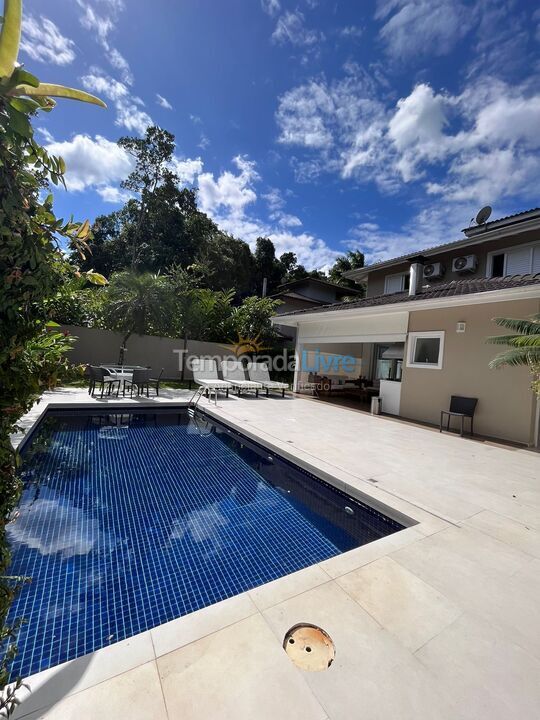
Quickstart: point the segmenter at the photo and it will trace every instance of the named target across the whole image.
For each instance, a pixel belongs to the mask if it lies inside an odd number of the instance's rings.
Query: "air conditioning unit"
[[[453,272],[460,273],[471,273],[476,271],[478,264],[478,259],[476,255],[468,255],[459,257],[453,259],[452,264],[452,268]]]
[[[444,277],[445,269],[443,263],[439,262],[435,262],[428,264],[424,265],[423,275],[425,279],[436,279]]]

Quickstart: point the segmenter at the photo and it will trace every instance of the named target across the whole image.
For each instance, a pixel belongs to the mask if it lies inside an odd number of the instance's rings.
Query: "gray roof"
[[[336,303],[315,308],[295,311],[286,314],[287,316],[363,308],[391,305],[403,302],[415,301],[420,302],[424,300],[465,295],[535,285],[540,285],[540,273],[534,274],[516,275],[499,278],[477,278],[462,280],[455,280],[447,283],[428,286],[424,285],[421,292],[413,296],[408,295],[408,291],[370,297],[345,303]]]

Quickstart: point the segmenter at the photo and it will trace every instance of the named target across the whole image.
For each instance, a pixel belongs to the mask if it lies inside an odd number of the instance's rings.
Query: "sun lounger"
[[[270,390],[282,391],[281,392],[284,398],[285,391],[289,389],[289,385],[286,383],[276,381],[272,381],[270,378],[268,367],[266,363],[247,362],[247,369],[250,380],[260,383],[266,391],[266,395],[268,396]]]
[[[212,391],[216,393],[219,391],[225,392],[228,398],[229,390],[233,388],[233,384],[225,380],[219,380],[218,375],[216,361],[210,358],[192,358],[191,362],[194,382],[205,389],[206,393]]]
[[[230,382],[237,390],[239,396],[242,390],[254,391],[257,397],[259,390],[263,389],[262,383],[250,380],[246,380],[244,368],[242,362],[238,360],[223,360],[221,363],[223,378]]]

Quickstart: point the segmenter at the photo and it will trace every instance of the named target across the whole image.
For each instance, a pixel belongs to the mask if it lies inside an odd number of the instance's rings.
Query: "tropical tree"
[[[506,366],[525,366],[529,368],[533,377],[532,388],[540,396],[540,314],[535,314],[530,319],[494,318],[494,322],[499,326],[511,330],[514,334],[508,335],[492,336],[487,339],[490,344],[505,345],[509,348],[498,355],[491,361],[489,366],[494,369]]]
[[[119,363],[123,364],[128,339],[134,333],[141,335],[146,334],[170,334],[171,319],[174,315],[174,295],[168,277],[150,273],[139,274],[131,271],[124,271],[112,275],[103,296],[103,316],[106,327],[124,333],[119,355]]]
[[[152,243],[152,237],[146,231],[147,208],[152,195],[163,182],[174,187],[178,179],[171,169],[171,163],[175,147],[174,135],[163,129],[156,126],[151,126],[146,129],[145,137],[121,137],[117,144],[133,157],[135,165],[134,169],[121,184],[123,188],[139,195],[138,216],[134,231],[134,235],[131,250],[131,266],[133,270],[140,264],[139,257],[141,250],[141,242],[146,235],[147,242]]]
[[[276,333],[270,319],[276,314],[276,309],[283,302],[267,297],[261,298],[256,296],[252,296],[245,299],[241,305],[235,309],[231,319],[231,329],[237,334],[238,338],[249,339],[258,343],[266,345],[272,345],[276,338]]]
[[[332,267],[329,272],[329,279],[335,283],[358,289],[358,285],[353,281],[343,277],[344,272],[364,267],[364,254],[360,251],[350,251],[344,256],[339,256]]]
[[[34,140],[31,117],[40,110],[49,111],[54,107],[53,96],[70,98],[105,106],[102,101],[82,91],[41,82],[17,63],[21,34],[22,0],[5,0],[0,32],[0,278],[0,388],[0,547],[0,644],[5,653],[0,663],[0,688],[5,685],[8,675],[8,664],[15,652],[13,628],[5,627],[5,619],[17,586],[5,575],[11,556],[5,538],[4,526],[20,495],[20,485],[15,473],[18,456],[11,446],[10,437],[16,430],[18,421],[50,383],[69,344],[61,333],[48,331],[46,303],[68,272],[75,273],[77,269],[67,263],[58,243],[59,236],[63,236],[71,247],[84,255],[90,231],[88,221],[82,224],[58,219],[54,216],[52,195],[42,196],[46,182],[62,183],[65,166],[63,159],[51,156]],[[0,702],[0,714],[9,714],[14,709],[19,681],[6,691]],[[95,282],[105,282],[104,278],[90,272],[86,276]]]

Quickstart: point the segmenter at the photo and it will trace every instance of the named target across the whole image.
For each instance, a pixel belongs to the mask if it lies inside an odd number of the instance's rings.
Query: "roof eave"
[[[417,311],[456,306],[456,307],[477,304],[482,304],[532,298],[540,298],[540,284],[535,284],[510,288],[500,288],[495,290],[434,298],[421,299],[364,307],[344,308],[310,313],[308,312],[291,315],[273,316],[272,323],[294,327],[305,322],[314,322],[322,318],[326,321],[337,318],[392,314],[398,312]]]

